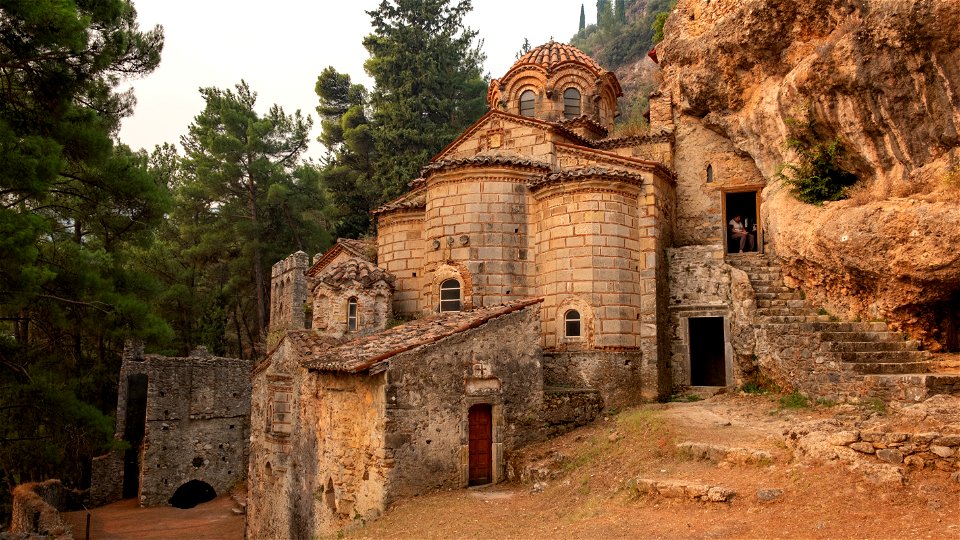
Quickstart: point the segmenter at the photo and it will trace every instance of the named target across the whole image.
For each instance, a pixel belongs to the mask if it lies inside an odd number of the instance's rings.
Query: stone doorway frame
[[[724,308],[714,310],[701,310],[687,312],[679,316],[680,334],[683,345],[683,358],[684,384],[692,387],[692,370],[690,345],[689,318],[723,318],[724,365],[726,388],[731,388],[734,384],[733,346],[730,340],[731,336],[731,314]]]
[[[459,461],[460,465],[461,487],[465,488],[470,487],[469,482],[469,409],[476,405],[489,405],[491,409],[491,465],[492,473],[491,484],[502,482],[506,477],[506,466],[504,452],[503,429],[504,423],[502,402],[497,394],[488,396],[467,396],[463,403],[461,418],[460,434],[461,440]]]
[[[730,241],[728,229],[728,223],[732,217],[727,215],[727,195],[732,194],[755,192],[756,196],[755,209],[757,231],[755,240],[756,244],[757,254],[764,254],[764,231],[761,213],[762,198],[761,193],[765,185],[763,184],[750,184],[744,185],[724,187],[720,188],[721,204],[721,211],[723,238],[723,246],[725,255],[729,255],[727,247]]]

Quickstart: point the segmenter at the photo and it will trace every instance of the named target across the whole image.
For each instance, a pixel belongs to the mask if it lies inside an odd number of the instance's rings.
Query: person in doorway
[[[743,253],[746,244],[749,244],[748,251],[754,251],[755,247],[755,240],[754,235],[748,232],[745,227],[741,215],[735,215],[733,219],[729,222],[731,229],[731,235],[735,240],[739,240],[739,253]]]

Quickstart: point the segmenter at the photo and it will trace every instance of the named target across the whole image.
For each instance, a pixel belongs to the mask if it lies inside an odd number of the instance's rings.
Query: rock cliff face
[[[960,50],[957,46],[960,11],[952,0],[681,0],[665,26],[666,40],[657,47],[664,75],[659,91],[673,96],[679,145],[685,123],[707,129],[729,139],[736,151],[750,157],[767,182],[761,210],[768,244],[783,260],[786,274],[809,294],[837,312],[851,317],[886,318],[924,340],[928,348],[955,347],[960,287],[960,152]],[[782,164],[792,159],[785,147],[790,119],[815,122],[817,138],[841,141],[846,151],[841,165],[861,178],[850,199],[817,207],[798,202],[776,176]]]

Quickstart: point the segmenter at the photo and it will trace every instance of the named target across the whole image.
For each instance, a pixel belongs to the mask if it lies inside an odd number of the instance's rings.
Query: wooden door
[[[492,417],[490,405],[475,405],[470,408],[468,413],[469,429],[469,485],[475,485],[487,484],[492,482]]]

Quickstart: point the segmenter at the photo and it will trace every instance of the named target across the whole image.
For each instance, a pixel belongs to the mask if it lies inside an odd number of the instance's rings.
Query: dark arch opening
[[[177,508],[186,509],[192,508],[198,505],[215,499],[217,495],[213,487],[205,482],[197,480],[192,480],[179,487],[169,501],[170,505]]]

